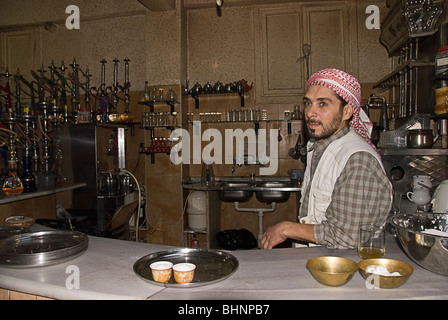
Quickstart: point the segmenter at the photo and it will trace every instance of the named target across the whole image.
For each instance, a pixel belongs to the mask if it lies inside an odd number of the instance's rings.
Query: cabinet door
[[[27,30],[25,31],[17,31],[0,33],[0,40],[1,38],[0,49],[1,56],[0,61],[0,67],[7,68],[11,74],[16,74],[18,68],[20,67],[20,73],[29,81],[33,79],[30,79],[29,70],[35,69],[37,67],[37,63],[35,63],[36,53],[36,43],[38,40],[38,36],[34,30]]]
[[[310,69],[310,74],[324,68],[331,67],[341,69],[347,72],[356,74],[358,73],[357,62],[357,44],[356,9],[353,4],[329,4],[325,5],[311,5],[304,8],[304,29],[306,32],[304,35],[305,42],[311,44]]]
[[[302,64],[296,60],[301,56],[302,38],[302,12],[300,7],[296,7],[272,8],[261,8],[257,10],[256,20],[256,76],[257,90],[256,95],[257,103],[272,103],[279,102],[278,98],[281,97],[292,102],[296,101],[297,95],[304,92],[304,72]]]
[[[321,2],[319,3],[299,3],[295,6],[287,6],[280,8],[258,8],[256,15],[256,78],[257,88],[256,95],[257,103],[299,103],[299,98],[305,91],[307,76],[307,66],[302,48],[304,44],[311,44],[311,54],[309,58],[309,74],[324,68],[329,67],[339,68],[356,75],[358,71],[358,63],[356,13],[356,4],[345,2]]]

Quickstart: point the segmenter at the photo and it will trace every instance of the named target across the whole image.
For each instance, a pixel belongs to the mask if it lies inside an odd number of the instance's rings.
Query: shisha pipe
[[[113,89],[112,102],[113,108],[112,113],[117,113],[118,97],[118,64],[119,60],[116,58],[112,61],[114,61],[114,65],[113,84]]]
[[[59,69],[61,70],[61,74],[56,70],[54,70],[54,74],[59,78],[58,82],[58,86],[61,92],[60,104],[64,111],[63,120],[66,123],[68,123],[68,118],[69,118],[68,114],[67,97],[66,87],[70,88],[68,84],[67,80],[64,75],[66,68],[64,62],[63,60]]]
[[[35,114],[35,90],[34,86],[37,82],[33,81],[29,82],[20,74],[18,69],[16,76],[15,74],[16,81],[25,84],[30,90],[30,92],[22,91],[26,94],[29,95],[31,100],[29,108],[25,107],[24,110],[23,119],[25,127],[24,132],[25,136],[29,139],[25,143],[25,155],[29,154],[31,158],[31,164],[33,173],[39,171],[39,140],[37,136],[32,135],[36,133],[37,125],[37,118]]]
[[[7,69],[5,73],[5,74],[0,75],[3,76],[6,78],[6,82],[5,86],[1,86],[0,84],[0,90],[6,92],[8,111],[11,112],[12,112],[12,100],[11,95],[12,97],[9,81],[10,74]]]
[[[34,95],[35,90],[34,86],[36,83],[35,81],[29,82],[20,74],[20,70],[18,68],[16,75],[14,76],[16,81],[16,84],[19,85],[22,83],[26,85],[29,89],[30,91],[28,92],[26,91],[21,88],[21,94],[22,92],[29,96],[31,100],[30,103],[30,111],[33,112],[34,112],[35,108],[35,93]]]
[[[109,122],[108,116],[109,112],[109,106],[110,100],[107,91],[107,89],[105,81],[105,64],[108,62],[104,59],[103,59],[99,62],[102,64],[101,69],[101,82],[100,91],[98,92],[95,86],[90,89],[92,95],[97,99],[99,99],[99,101],[97,113],[97,121],[100,122]]]
[[[71,80],[72,84],[71,89],[71,100],[72,114],[75,118],[76,119],[80,107],[79,82],[79,76],[78,74],[79,66],[76,62],[76,59],[73,59],[73,61],[70,65],[73,71],[70,75]]]
[[[121,117],[121,121],[128,122],[132,122],[133,118],[132,113],[131,115],[129,107],[130,105],[130,93],[129,95],[131,85],[129,79],[129,65],[130,59],[126,58],[124,59],[125,63],[125,81],[122,89],[124,93],[125,96],[124,101],[125,107],[125,111],[123,115]]]
[[[89,69],[87,66],[86,71],[87,72],[83,72],[80,68],[80,71],[85,78],[86,79],[85,84],[84,90],[85,92],[85,96],[84,100],[85,104],[84,108],[91,114],[93,113],[92,106],[90,102],[90,77],[92,76],[89,71]]]

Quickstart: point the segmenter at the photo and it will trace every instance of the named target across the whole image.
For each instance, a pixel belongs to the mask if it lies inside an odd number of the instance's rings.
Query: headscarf
[[[353,106],[354,110],[350,125],[357,133],[361,135],[372,148],[376,150],[370,139],[371,132],[373,128],[373,123],[361,107],[361,86],[357,79],[353,76],[345,72],[335,68],[326,68],[315,73],[308,79],[307,86],[307,90],[310,86],[317,85],[325,86],[333,91],[348,103]]]

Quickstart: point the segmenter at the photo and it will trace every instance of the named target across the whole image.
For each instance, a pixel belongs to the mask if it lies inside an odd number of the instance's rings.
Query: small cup
[[[360,226],[359,230],[358,249],[358,254],[361,258],[365,259],[372,258],[380,258],[384,257],[385,253],[385,229],[383,225],[379,226],[372,224],[365,224]]]
[[[150,267],[152,271],[152,274],[154,281],[165,283],[169,282],[170,279],[172,274],[172,269],[173,265],[171,262],[167,261],[159,261],[151,264]]]
[[[174,265],[173,269],[174,271],[174,277],[176,282],[180,284],[183,284],[190,283],[193,281],[195,269],[197,267],[193,264],[189,263],[181,263]]]

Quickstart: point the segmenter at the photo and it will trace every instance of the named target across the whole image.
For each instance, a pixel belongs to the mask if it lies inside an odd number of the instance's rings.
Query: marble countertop
[[[191,288],[167,288],[146,282],[136,275],[133,270],[133,264],[140,258],[151,253],[172,249],[173,247],[94,237],[89,236],[89,247],[82,255],[70,261],[56,265],[38,268],[20,269],[0,267],[0,287],[6,289],[57,299],[149,299],[204,300],[217,299],[221,300],[298,299],[448,299],[448,278],[428,271],[413,263],[401,250],[392,235],[388,234],[386,258],[400,259],[414,266],[414,272],[406,284],[396,289],[368,289],[363,277],[357,271],[346,285],[339,287],[327,287],[317,282],[306,268],[307,260],[314,257],[331,255],[349,258],[356,262],[361,261],[354,250],[329,249],[324,247],[275,249],[271,250],[241,250],[230,252],[239,260],[239,268],[229,278],[214,284]],[[79,288],[75,286],[73,280],[74,272],[79,272]]]

